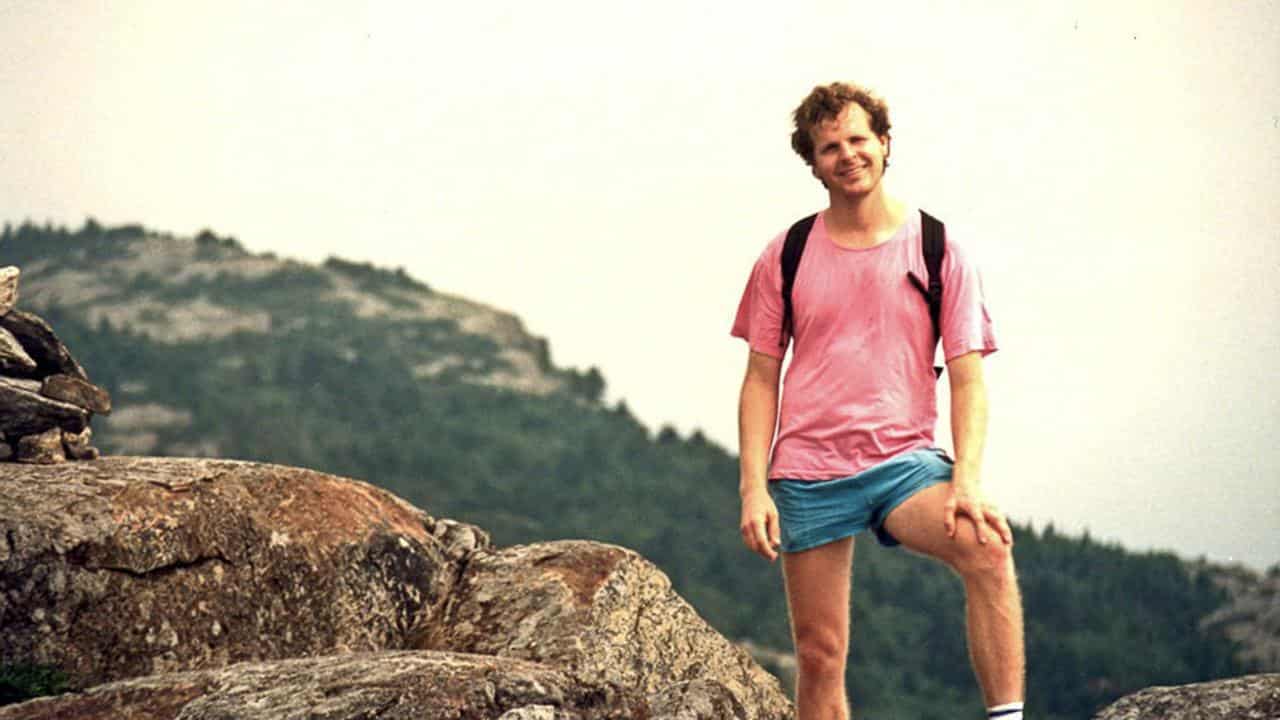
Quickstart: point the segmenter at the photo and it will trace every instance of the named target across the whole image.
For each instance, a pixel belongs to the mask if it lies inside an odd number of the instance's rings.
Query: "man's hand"
[[[1007,545],[1013,544],[1012,533],[1006,519],[998,509],[984,500],[977,486],[977,472],[967,465],[958,461],[954,467],[953,476],[950,486],[950,495],[944,505],[944,526],[949,537],[955,539],[957,527],[957,519],[962,516],[966,516],[973,522],[979,542],[985,544],[990,538],[997,537]]]
[[[777,549],[780,545],[779,519],[775,504],[764,488],[750,492],[743,496],[740,529],[744,544],[751,550],[772,562],[777,558]]]

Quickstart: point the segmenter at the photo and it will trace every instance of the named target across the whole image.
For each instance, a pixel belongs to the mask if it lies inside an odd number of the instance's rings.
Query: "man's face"
[[[882,178],[889,153],[889,136],[876,136],[870,127],[868,114],[859,104],[851,103],[845,107],[837,117],[820,123],[811,130],[814,148],[813,173],[828,189],[850,196],[863,196],[874,190]]]

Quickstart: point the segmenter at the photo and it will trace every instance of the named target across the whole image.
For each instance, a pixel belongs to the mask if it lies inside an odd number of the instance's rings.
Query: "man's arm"
[[[772,561],[777,557],[776,549],[780,543],[777,510],[767,490],[768,460],[777,420],[781,359],[751,350],[741,391],[739,410],[740,490],[742,505],[740,528],[744,543],[753,551]]]
[[[1007,544],[1012,544],[1012,533],[1004,516],[993,506],[985,502],[979,489],[982,454],[985,442],[988,408],[980,352],[975,351],[954,358],[946,363],[950,380],[951,408],[951,423],[956,456],[951,489],[952,493],[945,506],[944,520],[948,535],[954,538],[956,530],[956,519],[958,515],[968,516],[975,524],[979,540],[985,544],[992,530]]]

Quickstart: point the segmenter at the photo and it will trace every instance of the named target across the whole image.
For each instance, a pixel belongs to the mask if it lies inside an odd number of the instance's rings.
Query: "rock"
[[[0,269],[0,315],[4,315],[10,312],[16,304],[18,299],[18,282],[20,274],[19,268],[15,266],[7,266]]]
[[[241,661],[402,648],[438,618],[461,570],[434,536],[436,522],[420,510],[372,485],[311,471],[257,463],[185,459],[107,457],[94,462],[42,466],[6,465],[0,505],[0,657],[12,664],[55,665],[71,675],[75,688],[152,673],[218,667]]]
[[[649,698],[651,716],[652,720],[702,720],[706,718],[745,718],[750,717],[731,691],[722,684],[712,680],[700,679],[689,682],[677,684]]]
[[[1280,674],[1264,674],[1172,687],[1153,687],[1125,697],[1110,705],[1094,716],[1094,720],[1274,720],[1280,717]]]
[[[712,680],[719,682],[743,709],[742,718],[790,718],[791,707],[775,680],[752,661],[746,651],[734,645],[707,625],[672,588],[666,575],[635,552],[619,547],[584,541],[560,541],[478,552],[471,557],[437,634],[426,639],[427,647],[532,660],[562,668],[588,681],[611,680],[649,696],[668,691],[673,682]]]
[[[17,462],[37,464],[53,464],[66,462],[66,457],[63,449],[62,436],[63,431],[56,427],[38,434],[24,436],[18,439],[16,451]]]
[[[28,378],[24,378],[0,376],[0,385],[4,385],[13,388],[24,390],[28,392],[38,394],[43,386],[41,381]]]
[[[756,644],[748,639],[740,641],[739,645],[750,654],[752,658],[766,670],[778,678],[785,693],[790,696],[794,694],[797,674],[797,662],[794,653],[789,651],[776,649]]]
[[[491,543],[490,536],[478,527],[448,519],[437,519],[433,535],[443,544],[447,556],[454,560],[461,560],[481,548],[489,547]]]
[[[89,444],[92,436],[92,429],[87,427],[79,433],[72,433],[62,430],[62,441],[67,457],[76,460],[96,460],[100,455],[99,451]]]
[[[13,449],[6,441],[0,440],[0,461],[5,461],[10,460],[13,456]]]
[[[14,335],[21,343],[26,352],[34,359],[38,366],[37,371],[42,376],[61,372],[88,381],[88,377],[84,370],[71,355],[68,349],[57,337],[50,326],[42,319],[36,315],[15,309],[4,315],[0,315],[0,326]]]
[[[0,431],[9,436],[21,436],[41,433],[53,428],[59,428],[73,432],[79,432],[88,426],[88,413],[82,408],[46,397],[28,388],[30,381],[25,385],[21,381],[8,378],[0,378]]]
[[[41,388],[41,395],[72,404],[100,415],[111,415],[111,399],[107,391],[85,380],[67,374],[54,374],[45,378]]]
[[[0,720],[49,720],[74,717],[83,720],[114,720],[122,718],[157,720],[279,720],[299,718],[409,720],[504,718],[508,720],[618,720],[649,717],[644,700],[631,692],[606,683],[584,683],[564,672],[526,661],[443,652],[401,652],[368,653],[238,664],[221,669],[156,675],[97,686],[85,692],[40,699],[0,708]],[[704,716],[709,720],[727,719],[731,716]]]
[[[25,350],[17,338],[7,330],[0,326],[0,372],[13,372],[21,374],[29,374],[36,370],[37,364]]]

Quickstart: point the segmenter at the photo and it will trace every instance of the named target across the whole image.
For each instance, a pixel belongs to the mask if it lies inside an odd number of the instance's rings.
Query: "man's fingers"
[[[754,538],[757,546],[761,551],[768,546],[768,539],[766,525],[764,518],[756,518],[752,525]]]
[[[944,521],[947,525],[948,535],[954,539],[956,530],[956,519],[960,516],[966,516],[973,522],[976,536],[980,544],[987,544],[990,535],[995,534],[987,523],[985,516],[985,508],[978,502],[971,498],[966,497],[959,499],[953,499],[944,505]]]
[[[959,507],[956,514],[961,514],[969,517],[972,521],[974,525],[977,538],[981,544],[987,544],[991,531],[987,524],[984,514],[984,510],[979,503],[971,499],[966,499],[958,503]]]
[[[740,528],[744,544],[749,550],[771,560],[771,550],[769,546],[765,518],[759,517],[750,520]]]
[[[987,544],[989,537],[993,533],[986,521],[982,512],[975,512],[971,514],[974,521],[977,537],[980,544]]]
[[[993,525],[997,533],[1005,544],[1012,544],[1013,540],[1011,528],[1006,519],[996,508],[988,506],[986,510],[989,524]]]
[[[759,552],[755,544],[755,535],[754,530],[751,524],[745,524],[739,528],[743,541],[747,548],[753,552]]]
[[[755,537],[757,545],[757,552],[768,559],[772,561],[776,556],[770,543],[765,518],[758,518],[753,524],[755,532]]]

